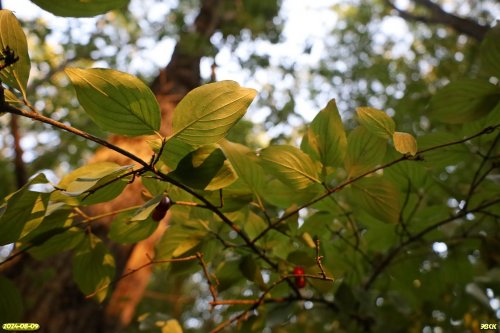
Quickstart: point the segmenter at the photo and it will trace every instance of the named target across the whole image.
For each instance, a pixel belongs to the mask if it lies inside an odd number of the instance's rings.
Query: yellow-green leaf
[[[107,286],[111,283],[115,274],[115,262],[113,256],[104,245],[101,240],[94,235],[90,234],[80,247],[78,251],[73,258],[73,278],[81,291],[87,295],[97,291],[95,296],[100,303],[106,298],[108,290]]]
[[[305,189],[312,184],[321,182],[318,176],[317,168],[311,158],[301,150],[292,146],[283,145],[279,146],[270,146],[262,150],[259,155],[262,163],[265,170],[272,174],[286,185],[294,189],[299,190]]]
[[[233,81],[222,81],[204,85],[193,90],[186,95],[177,106],[174,112],[173,119],[173,133],[170,138],[175,137],[193,146],[215,143],[224,137],[229,130],[244,114],[256,95],[256,91],[252,89],[240,87],[239,84]]]
[[[394,146],[397,151],[403,154],[410,154],[413,156],[416,154],[417,150],[417,143],[415,139],[411,134],[403,132],[394,132],[393,137]]]
[[[356,109],[358,117],[360,123],[369,131],[375,135],[381,138],[387,139],[391,137],[395,130],[395,124],[393,120],[384,112],[380,110],[374,108],[368,107],[360,107]]]
[[[331,100],[324,109],[321,110],[311,123],[306,133],[303,138],[301,145],[301,149],[315,159],[320,161],[324,166],[338,166],[342,163],[346,153],[347,145],[347,141],[345,131],[336,105],[335,100]]]
[[[14,56],[20,59],[13,64],[5,68],[0,71],[0,78],[4,83],[13,88],[20,90],[25,96],[31,65],[27,45],[26,37],[15,15],[10,10],[0,10],[0,52],[4,51],[7,47],[14,52]],[[4,65],[4,62],[0,60],[0,64]]]
[[[134,136],[152,134],[159,130],[161,121],[161,116],[158,103],[152,91],[140,80],[135,76],[115,70],[94,68],[90,69],[68,68],[64,70],[69,77],[76,91],[79,102],[95,123],[104,130],[119,134]]]
[[[110,10],[124,7],[130,0],[84,0],[86,1],[78,0],[31,0],[43,9],[52,13],[57,16],[72,17],[90,17],[105,13]]]
[[[219,144],[237,174],[254,192],[258,192],[262,190],[264,186],[264,170],[258,162],[256,155],[247,147],[243,145],[225,140],[222,140]]]
[[[350,178],[357,176],[375,167],[383,161],[386,152],[387,144],[386,140],[369,132],[365,127],[360,126],[351,131],[348,137],[348,148],[345,160],[345,167],[348,172]]]

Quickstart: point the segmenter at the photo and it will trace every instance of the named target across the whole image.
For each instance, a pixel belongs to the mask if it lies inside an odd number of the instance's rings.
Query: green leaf
[[[158,103],[152,91],[140,80],[132,75],[115,70],[94,68],[90,69],[66,68],[65,72],[69,77],[76,91],[79,102],[92,119],[101,129],[118,134],[133,136],[153,134],[160,129],[161,115]]]
[[[132,243],[137,242],[150,236],[155,231],[159,224],[151,218],[151,214],[163,197],[163,194],[159,194],[147,202],[141,207],[134,211],[130,211],[119,214],[113,221],[108,235],[110,239],[119,243]]]
[[[169,223],[169,227],[165,232],[158,244],[156,256],[159,260],[164,259],[169,259],[173,257],[179,257],[195,247],[207,238],[207,231],[203,226],[203,221],[189,216],[190,208],[182,207],[175,205],[170,209],[172,216]]]
[[[115,262],[113,256],[104,245],[101,240],[94,235],[90,234],[81,245],[78,251],[73,258],[73,279],[84,294],[88,295],[111,283],[115,274]],[[100,303],[104,300],[108,291],[108,287],[99,291],[95,296]]]
[[[348,148],[345,163],[345,168],[347,169],[350,178],[357,176],[372,169],[383,161],[386,151],[387,145],[387,141],[373,134],[363,127],[360,126],[351,131],[348,137]]]
[[[85,238],[85,234],[82,229],[74,227],[69,229],[65,228],[61,228],[53,229],[42,235],[46,239],[38,246],[34,247],[28,251],[33,257],[39,260],[43,260],[50,257],[63,252],[68,251],[78,246]],[[37,243],[40,238],[38,237],[32,241]]]
[[[433,119],[450,124],[460,124],[478,119],[489,113],[500,101],[500,88],[487,81],[478,79],[463,79],[463,80],[452,82],[447,85],[436,93],[431,100],[430,107],[430,115]]]
[[[383,222],[394,223],[398,223],[401,206],[401,194],[392,182],[382,177],[375,176],[373,177],[366,177],[357,182],[353,183],[350,189],[350,202],[356,209],[360,209]]]
[[[58,188],[65,189],[64,193],[60,191],[52,193],[51,200],[65,202],[71,205],[76,205],[83,204],[88,205],[111,200],[121,193],[128,183],[126,179],[116,181],[103,187],[100,187],[112,180],[117,178],[128,170],[132,169],[132,165],[122,166],[112,162],[99,162],[85,165],[73,171],[62,179],[57,186]]]
[[[176,169],[180,161],[190,153],[196,150],[196,148],[177,138],[172,138],[166,142],[161,155],[160,160],[168,166],[172,170]],[[158,149],[153,149],[156,151]]]
[[[193,146],[215,143],[224,137],[229,130],[244,114],[256,95],[256,91],[252,89],[240,87],[235,81],[222,81],[204,85],[193,90],[186,95],[177,106],[174,112],[173,119],[173,133],[170,138],[176,137],[181,140]]]
[[[364,241],[365,239],[367,249],[374,251],[381,252],[385,251],[392,247],[398,240],[398,236],[396,228],[398,225],[392,224],[381,223],[378,219],[373,219],[369,224],[366,231],[363,235]]]
[[[321,180],[319,179],[316,166],[310,157],[298,148],[291,146],[282,145],[280,146],[270,146],[262,150],[259,154],[260,160],[265,170],[272,174],[286,185],[297,190],[302,190],[315,183],[321,183]]]
[[[0,298],[0,323],[7,323],[20,322],[22,317],[23,311],[23,302],[21,294],[13,282],[2,275],[0,275],[0,295],[3,295]]]
[[[427,167],[438,169],[451,165],[455,165],[462,162],[469,157],[470,151],[465,144],[455,144],[445,147],[429,151],[422,154],[424,159],[423,164]],[[460,140],[463,138],[454,133],[441,131],[432,133],[418,137],[418,145],[421,150],[441,145]]]
[[[87,192],[91,192],[99,187],[112,180],[115,179],[133,167],[132,165],[123,166],[110,162],[103,162],[88,165],[78,169],[73,173],[73,175],[77,173],[78,175],[74,180],[68,184],[65,190],[65,193],[70,196],[78,196]]]
[[[260,286],[265,286],[260,269],[258,263],[252,255],[244,256],[240,262],[239,267],[241,272],[245,278],[251,282],[253,282]]]
[[[391,118],[384,112],[380,110],[374,108],[368,107],[360,107],[356,109],[358,117],[360,123],[369,131],[373,134],[381,138],[386,139],[391,138],[395,130],[395,124],[392,118]]]
[[[302,140],[301,149],[314,159],[319,161],[326,166],[338,166],[342,164],[346,153],[347,145],[347,141],[345,131],[336,105],[335,100],[331,100],[324,109],[321,110],[311,123],[307,131]]]
[[[0,52],[8,47],[13,51],[15,57],[19,57],[18,61],[0,71],[0,79],[10,87],[20,90],[24,96],[25,94],[31,66],[27,45],[26,37],[19,22],[14,14],[8,10],[0,10]],[[0,64],[4,64],[4,62],[0,60]],[[10,97],[7,92],[7,97]]]
[[[497,26],[489,30],[485,36],[482,42],[480,50],[481,65],[481,69],[486,73],[491,76],[495,76],[500,79],[500,43],[498,42],[500,39],[500,28],[497,24]]]
[[[264,170],[258,162],[257,156],[255,154],[250,148],[240,144],[231,142],[227,140],[221,140],[219,144],[227,158],[230,162],[237,175],[251,188],[254,193],[259,193],[263,188],[265,183],[264,182],[265,177]]]
[[[173,178],[193,188],[197,189],[216,190],[228,186],[237,179],[234,171],[221,150],[215,145],[208,145],[200,148],[184,157],[178,164],[176,169],[168,175]]]
[[[36,192],[32,190],[32,185],[46,183],[48,182],[44,174],[39,174],[20,189],[9,196],[6,201],[5,206],[0,208],[0,246],[15,242],[20,238],[24,228],[29,223],[35,223],[34,228],[42,221],[48,202],[49,194]]]
[[[415,139],[411,134],[403,132],[394,132],[393,137],[394,146],[396,150],[402,154],[409,154],[413,156],[416,154],[417,150],[417,143]]]
[[[72,17],[90,17],[105,13],[110,10],[124,7],[130,0],[84,0],[86,1],[78,0],[31,0],[43,9],[57,16]]]

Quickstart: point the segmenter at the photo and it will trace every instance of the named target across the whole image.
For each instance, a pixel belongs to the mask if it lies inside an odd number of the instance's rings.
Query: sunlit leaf
[[[82,292],[87,295],[99,290],[95,296],[98,301],[102,302],[105,298],[108,292],[108,288],[100,289],[109,284],[110,284],[115,274],[115,262],[113,256],[104,245],[101,240],[94,235],[90,234],[80,246],[73,258],[73,278],[76,283]]]
[[[351,131],[348,137],[348,148],[345,160],[345,166],[349,174],[349,177],[354,177],[372,169],[382,162],[386,153],[387,141],[373,134],[363,127],[360,126]]]
[[[8,10],[0,10],[0,52],[5,51],[7,47],[14,52],[14,56],[19,58],[14,64],[5,68],[0,71],[0,79],[5,83],[11,87],[20,90],[25,96],[31,65],[27,45],[26,37],[19,22],[14,14]],[[0,60],[0,64],[4,65],[4,62]],[[11,96],[7,92],[6,97]]]
[[[314,163],[310,157],[298,148],[291,146],[281,145],[283,146],[270,146],[262,150],[259,155],[262,164],[266,170],[280,180],[286,185],[297,190],[302,190],[315,183],[321,183]]]
[[[76,91],[79,102],[83,108],[97,125],[104,130],[114,133],[132,136],[153,134],[160,129],[161,117],[158,103],[152,91],[140,80],[134,76],[126,73],[110,69],[104,69],[94,68],[90,69],[66,68],[65,72],[69,77]]]
[[[113,9],[117,9],[125,6],[130,0],[84,0],[86,1],[78,0],[31,0],[43,9],[50,12],[54,15],[68,17],[90,17],[105,13],[106,12]]]
[[[123,179],[108,183],[117,178],[128,170],[133,166],[121,166],[112,162],[99,162],[85,165],[73,171],[67,175],[58,183],[57,187],[64,190],[55,192],[51,195],[51,200],[65,202],[71,205],[77,205],[81,204],[88,205],[108,201],[116,197],[123,191],[127,184],[127,179]]]
[[[44,174],[39,174],[20,189],[6,198],[6,202],[4,206],[0,208],[0,245],[16,242],[20,237],[27,223],[34,220],[38,225],[43,218],[50,194],[37,192],[32,190],[31,186],[37,184],[43,184],[48,182]]]
[[[416,154],[417,150],[417,143],[415,139],[411,134],[403,132],[394,132],[393,137],[394,146],[397,151],[403,154],[409,154],[413,156]]]
[[[202,242],[207,237],[207,231],[198,220],[189,217],[189,209],[185,207],[173,206],[171,209],[172,216],[169,222],[169,227],[165,232],[158,244],[157,249],[156,258],[161,259],[168,259],[180,256],[192,249]]]
[[[181,326],[179,322],[175,319],[170,319],[166,321],[165,321],[161,327],[161,332],[164,333],[183,333],[182,327]]]
[[[219,144],[225,155],[229,160],[237,175],[255,192],[261,191],[264,185],[265,171],[258,162],[256,155],[247,147],[243,145],[225,140],[221,140]]]
[[[337,166],[341,165],[345,156],[347,147],[347,141],[345,131],[336,105],[335,100],[331,100],[324,109],[321,110],[311,123],[307,131],[302,140],[301,149],[315,159],[320,161],[324,166]]]
[[[256,95],[256,91],[252,89],[240,87],[235,81],[222,81],[204,85],[193,90],[186,95],[177,106],[174,112],[173,119],[173,133],[170,137],[175,137],[193,146],[214,143],[223,138],[229,130],[244,114]]]
[[[451,82],[436,93],[431,100],[430,109],[430,116],[439,121],[450,124],[459,124],[478,119],[489,113],[500,101],[500,88],[484,79],[461,79],[463,80]]]
[[[357,107],[356,110],[358,117],[359,122],[370,132],[379,137],[385,139],[392,137],[395,130],[395,124],[393,120],[384,112],[370,107]]]

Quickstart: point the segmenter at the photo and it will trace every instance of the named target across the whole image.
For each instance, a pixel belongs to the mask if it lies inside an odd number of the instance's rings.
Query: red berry
[[[163,197],[162,199],[153,211],[151,216],[153,220],[158,222],[162,220],[165,216],[168,210],[171,206],[172,205],[171,200],[167,197]]]
[[[306,284],[306,281],[304,276],[303,275],[305,274],[305,270],[301,267],[300,266],[296,266],[293,270],[293,274],[295,275],[295,286],[298,288],[304,288]]]

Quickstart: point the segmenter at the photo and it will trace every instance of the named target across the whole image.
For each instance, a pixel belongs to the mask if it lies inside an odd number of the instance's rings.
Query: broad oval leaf
[[[315,183],[321,183],[320,179],[319,179],[316,166],[310,157],[298,148],[291,146],[282,145],[280,146],[270,146],[262,150],[259,154],[263,167],[277,178],[290,187],[297,190],[302,190]]]
[[[360,126],[351,131],[348,137],[348,148],[345,163],[345,167],[348,172],[350,178],[354,177],[372,169],[383,161],[386,151],[387,145],[387,141],[369,132],[365,127]]]
[[[345,130],[336,105],[335,100],[331,100],[324,109],[321,110],[311,123],[306,133],[303,138],[301,145],[301,149],[315,159],[320,161],[324,166],[338,166],[342,163],[346,153],[347,145]]]
[[[500,79],[500,43],[498,42],[500,39],[500,26],[497,26],[489,30],[481,44],[480,54],[481,62],[481,69],[490,76],[495,76]]]
[[[130,218],[133,213],[127,212],[129,213],[123,213],[116,216],[111,225],[108,237],[115,242],[125,244],[135,243],[148,237],[155,231],[158,226],[158,222],[156,222],[150,218],[148,218],[141,220],[134,220]],[[154,205],[151,207],[154,209]]]
[[[66,192],[58,191],[51,194],[51,201],[65,202],[71,205],[89,205],[111,200],[120,194],[128,184],[127,179],[122,179],[109,183],[114,179],[116,179],[133,166],[121,166],[112,162],[100,162],[85,165],[73,171],[62,179],[57,186]]]
[[[25,96],[31,65],[27,45],[26,37],[15,15],[10,10],[0,10],[0,53],[5,53],[7,47],[14,52],[14,56],[19,58],[15,63],[5,68],[0,71],[0,79],[5,83],[11,87],[20,90]],[[0,61],[0,64],[4,65],[4,61]]]
[[[478,79],[465,79],[458,81],[452,82],[437,92],[431,100],[430,107],[430,116],[439,121],[450,124],[459,124],[478,119],[489,113],[500,101],[500,88],[487,81]]]
[[[394,184],[385,178],[376,176],[378,177],[366,177],[359,181],[352,184],[350,194],[350,202],[356,209],[360,209],[372,216],[383,222],[394,223],[398,223],[401,206],[401,194]]]
[[[219,144],[221,147],[226,157],[227,157],[239,178],[241,178],[255,193],[259,193],[264,188],[264,171],[262,167],[258,162],[256,155],[246,146],[226,140],[222,140]]]
[[[81,291],[87,295],[92,293],[98,291],[95,296],[100,303],[104,300],[109,288],[99,289],[109,285],[112,281],[115,274],[115,262],[112,255],[99,238],[90,234],[81,245],[73,258],[73,278]]]
[[[191,145],[196,146],[215,143],[224,137],[229,130],[244,114],[256,95],[256,91],[253,89],[240,87],[239,84],[233,81],[222,81],[204,85],[193,90],[186,95],[177,106],[174,112],[173,119],[173,133],[170,138],[175,137]]]
[[[403,132],[394,132],[393,137],[394,146],[397,151],[403,154],[410,154],[413,156],[416,154],[417,150],[417,143],[415,139],[411,134]]]
[[[86,1],[78,0],[30,0],[39,6],[43,9],[50,12],[54,15],[68,17],[90,17],[105,13],[110,10],[120,8],[126,5],[130,0],[84,0]]]
[[[65,72],[69,77],[76,91],[78,99],[83,108],[97,125],[104,130],[118,134],[133,136],[153,134],[160,129],[161,115],[158,103],[152,91],[140,80],[135,76],[115,70],[94,68],[90,69],[66,68]]]
[[[356,109],[358,117],[360,123],[369,131],[375,135],[382,138],[386,139],[391,138],[395,130],[395,124],[392,118],[391,118],[384,112],[380,110],[374,108],[368,107],[360,107]]]
[[[0,207],[0,246],[18,241],[27,225],[31,223],[37,226],[43,219],[48,202],[49,194],[36,192],[32,190],[31,186],[37,184],[44,184],[49,183],[43,174],[39,174],[20,189],[6,198],[6,202],[4,206]]]

